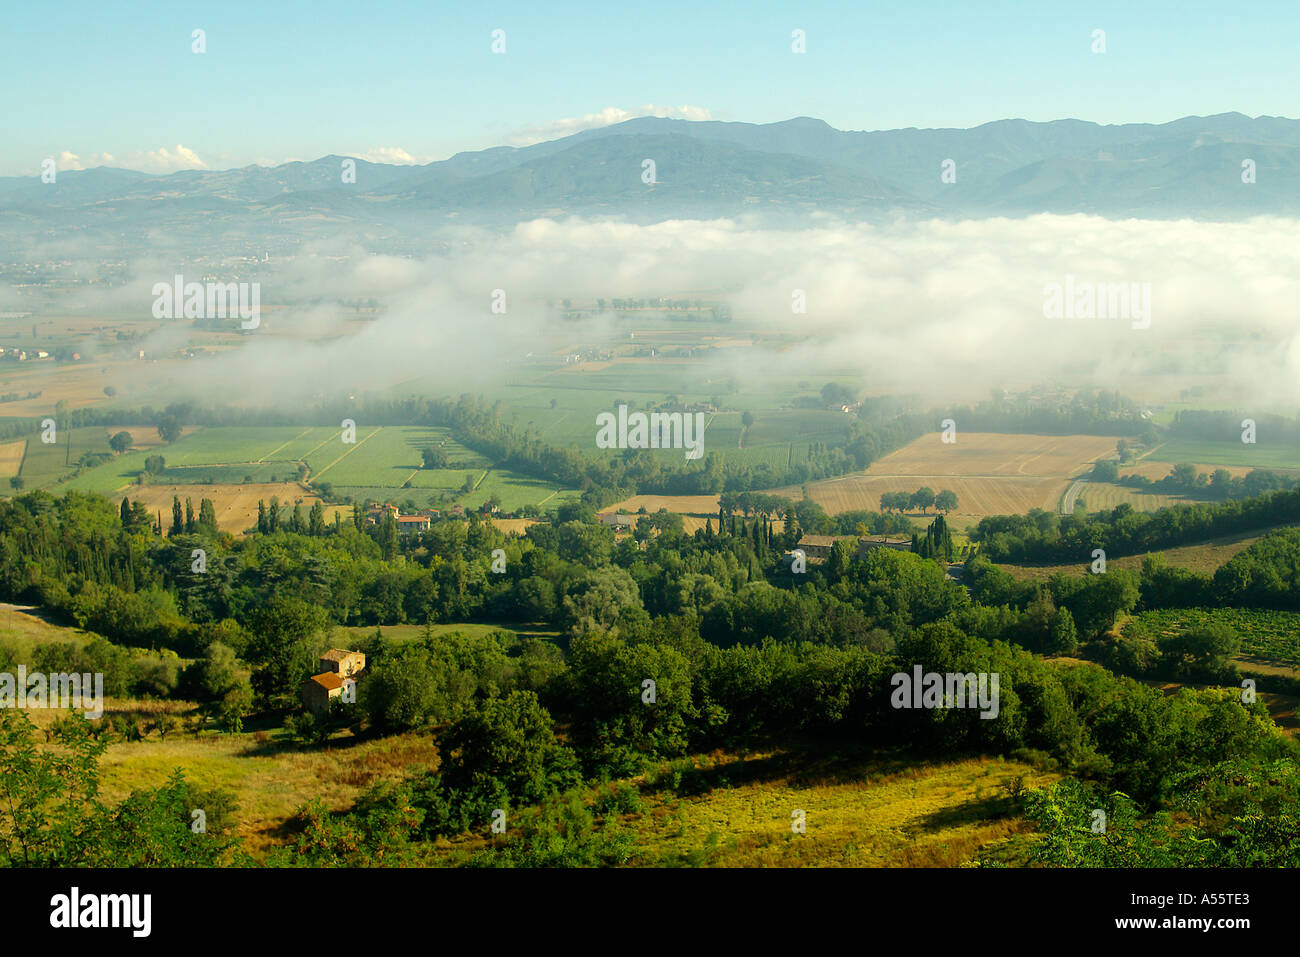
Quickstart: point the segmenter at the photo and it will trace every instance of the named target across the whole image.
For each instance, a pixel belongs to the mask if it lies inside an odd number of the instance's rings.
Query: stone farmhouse
[[[339,649],[331,649],[322,655],[319,661],[320,672],[303,682],[301,693],[303,706],[314,715],[327,713],[331,701],[341,696],[347,679],[356,681],[365,669],[366,660],[364,654],[358,651]]]

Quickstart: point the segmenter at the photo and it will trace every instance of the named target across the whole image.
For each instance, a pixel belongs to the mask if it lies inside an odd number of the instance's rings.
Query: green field
[[[150,455],[163,455],[167,467],[152,480],[156,484],[234,484],[294,481],[303,462],[311,469],[311,481],[329,483],[337,496],[362,500],[413,502],[419,507],[457,502],[475,508],[495,494],[504,510],[514,511],[526,504],[557,504],[578,494],[537,478],[496,468],[487,459],[453,440],[446,429],[401,426],[358,428],[355,443],[343,444],[341,430],[329,427],[218,427],[201,429],[165,447],[127,453],[66,481],[65,488],[110,494],[136,481]],[[29,464],[24,464],[23,475],[29,487],[47,486],[75,472],[64,466],[65,447],[29,444]],[[86,451],[108,451],[103,429],[80,429],[73,432],[72,459]],[[421,451],[430,445],[442,448],[450,457],[447,469],[423,470]],[[460,492],[468,477],[476,484],[470,493]]]
[[[838,412],[781,408],[798,390],[792,382],[787,393],[779,390],[760,394],[729,393],[722,390],[726,383],[696,376],[675,375],[676,366],[652,365],[643,374],[634,363],[620,363],[610,368],[619,372],[608,375],[601,371],[576,374],[554,373],[512,386],[502,401],[521,429],[532,424],[547,444],[574,448],[589,457],[619,454],[595,448],[597,414],[614,410],[620,401],[628,403],[631,411],[646,411],[674,396],[683,403],[716,402],[725,410],[705,417],[704,452],[722,452],[728,462],[784,468],[791,463],[805,460],[811,443],[839,444],[844,439],[848,416]],[[682,460],[681,450],[661,450],[653,453],[667,464]],[[752,411],[756,420],[741,442],[743,411]]]
[[[46,487],[74,474],[78,457],[88,452],[105,453],[110,452],[105,429],[97,427],[87,427],[56,431],[57,443],[47,445],[41,441],[39,432],[28,438],[25,456],[20,474],[27,488]]]
[[[168,466],[188,466],[218,464],[249,464],[274,459],[289,461],[289,457],[275,455],[276,451],[302,433],[303,429],[295,427],[215,427],[201,429],[156,452],[165,456]]]
[[[1160,462],[1234,466],[1273,469],[1300,469],[1300,450],[1293,446],[1273,444],[1262,441],[1255,444],[1248,444],[1237,442],[1212,442],[1175,439],[1156,447],[1146,459]]]

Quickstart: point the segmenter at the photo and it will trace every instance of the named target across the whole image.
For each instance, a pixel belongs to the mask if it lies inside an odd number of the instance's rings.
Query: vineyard
[[[1241,655],[1300,666],[1300,613],[1244,608],[1193,608],[1149,611],[1138,614],[1130,625],[1139,633],[1158,640],[1172,637],[1191,628],[1212,623],[1227,625],[1242,637]]]

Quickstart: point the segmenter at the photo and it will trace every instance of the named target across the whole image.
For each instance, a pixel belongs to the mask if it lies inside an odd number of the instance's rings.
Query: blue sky
[[[201,164],[214,168],[318,157],[330,153],[437,160],[462,150],[524,143],[655,107],[670,114],[765,123],[810,114],[843,129],[970,126],[1009,116],[1040,120],[1072,117],[1106,123],[1162,122],[1190,114],[1300,115],[1299,4],[1203,2],[987,2],[615,3],[274,2],[5,3],[0,13],[0,175],[35,175],[46,156],[74,157],[59,166],[117,165],[156,171]],[[207,53],[191,53],[191,30],[206,30]],[[791,30],[806,30],[807,53],[791,53]],[[1093,29],[1106,30],[1106,54],[1091,53]],[[506,31],[506,54],[490,52],[493,29]]]

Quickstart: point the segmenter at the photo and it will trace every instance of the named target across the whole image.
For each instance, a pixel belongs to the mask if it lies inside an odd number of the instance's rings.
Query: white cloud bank
[[[173,150],[163,146],[153,150],[132,151],[118,155],[105,152],[95,152],[83,156],[64,149],[55,156],[57,168],[61,170],[81,170],[102,166],[122,168],[151,173],[169,173],[181,170],[210,168],[195,151],[178,143]]]
[[[636,326],[608,316],[577,323],[562,321],[546,302],[665,296],[727,300],[735,318],[718,336],[762,339],[767,347],[719,350],[724,373],[742,376],[746,391],[760,390],[766,374],[795,375],[819,385],[831,373],[856,375],[866,392],[913,391],[934,405],[982,398],[995,388],[1017,389],[1037,384],[1116,389],[1143,402],[1168,401],[1185,388],[1207,387],[1207,405],[1293,413],[1300,404],[1300,222],[1266,217],[1239,223],[1115,220],[1083,215],[1044,215],[1014,220],[900,222],[882,226],[823,219],[797,230],[736,221],[672,221],[649,225],[575,219],[530,221],[501,234],[467,227],[438,234],[448,251],[419,258],[364,254],[339,247],[313,247],[262,282],[262,303],[273,332],[298,323],[321,335],[341,332],[335,300],[373,297],[386,304],[387,313],[358,332],[315,343],[256,333],[239,352],[187,365],[187,386],[214,402],[256,395],[276,404],[335,389],[380,389],[413,376],[433,376],[439,395],[499,382],[525,351],[597,344]],[[1044,316],[1045,287],[1071,276],[1078,282],[1150,284],[1150,328],[1136,329],[1128,319],[1049,319]],[[150,285],[174,272],[166,257],[136,262],[131,285],[96,296],[94,305],[148,308]],[[494,289],[506,290],[508,313],[494,316],[488,307]],[[791,311],[796,289],[806,296],[807,313]]]

